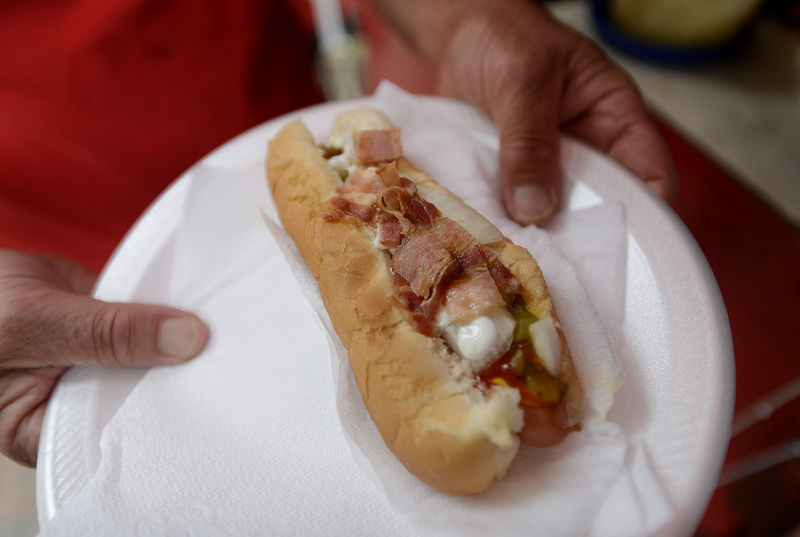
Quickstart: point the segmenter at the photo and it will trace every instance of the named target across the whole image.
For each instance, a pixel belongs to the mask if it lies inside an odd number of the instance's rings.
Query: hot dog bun
[[[470,494],[483,491],[505,474],[520,446],[518,434],[524,427],[519,390],[497,386],[487,389],[480,388],[470,365],[456,355],[441,338],[425,336],[413,327],[408,310],[394,297],[390,255],[376,247],[372,239],[356,221],[326,221],[331,199],[342,181],[323,156],[323,151],[300,120],[286,125],[269,143],[267,166],[268,183],[281,221],[319,284],[319,291],[335,330],[348,350],[349,359],[361,396],[386,445],[410,473],[436,489],[453,494]],[[563,375],[570,388],[565,393],[567,414],[573,419],[581,406],[581,394],[569,352],[541,272],[527,251],[504,239],[492,248],[522,284],[526,306],[539,318],[551,317],[555,321],[562,344]],[[416,181],[441,188],[402,157],[397,167]],[[368,124],[357,110],[339,121],[352,125]]]

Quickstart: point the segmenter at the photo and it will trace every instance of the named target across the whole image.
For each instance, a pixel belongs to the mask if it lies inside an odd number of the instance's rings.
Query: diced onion
[[[392,122],[378,110],[370,107],[361,107],[337,115],[332,126],[329,141],[330,145],[337,147],[344,147],[346,143],[351,143],[355,133],[362,130],[387,129],[393,128]]]
[[[467,322],[449,324],[444,330],[442,335],[453,350],[462,358],[471,362],[474,372],[481,372],[509,349],[512,341],[516,321],[506,308],[498,307],[485,314]],[[439,323],[449,323],[445,314],[440,316]]]
[[[478,242],[488,245],[502,240],[503,236],[499,229],[479,213],[443,188],[431,187],[421,184],[417,184],[420,195],[427,201],[435,205],[442,215],[456,222],[466,229]]]
[[[561,376],[561,366],[562,362],[561,357],[562,347],[558,332],[552,318],[546,318],[536,322],[531,325],[530,330],[531,336],[536,353],[541,359],[546,369],[555,377]]]

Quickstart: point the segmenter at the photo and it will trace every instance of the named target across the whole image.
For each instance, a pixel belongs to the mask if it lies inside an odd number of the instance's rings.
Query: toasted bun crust
[[[323,220],[335,189],[342,181],[323,158],[321,150],[300,120],[288,124],[270,141],[267,162],[268,181],[281,221],[319,284],[319,290],[334,328],[346,348],[358,388],[370,414],[387,446],[410,473],[434,488],[452,494],[470,494],[483,491],[504,475],[520,447],[517,434],[524,424],[517,390],[497,387],[485,392],[476,388],[471,368],[458,358],[440,338],[428,338],[413,328],[406,309],[394,297],[388,254],[374,246],[369,236],[355,222]],[[539,268],[525,250],[507,242],[500,247],[500,257],[525,286],[531,312],[541,317],[556,316]],[[580,406],[580,390],[571,388],[567,394],[574,400],[567,404],[572,416]],[[567,350],[565,371],[574,378],[574,370]],[[407,161],[401,162],[404,170],[419,174]],[[559,327],[564,350],[568,348]]]

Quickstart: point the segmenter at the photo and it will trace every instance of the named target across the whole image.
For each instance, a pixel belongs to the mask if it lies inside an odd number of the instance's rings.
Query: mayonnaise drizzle
[[[475,372],[479,373],[508,351],[512,342],[516,324],[516,320],[505,307],[497,307],[487,313],[469,321],[461,323],[451,323],[443,311],[437,319],[442,332],[442,336],[451,348],[455,352],[462,358],[470,362]]]

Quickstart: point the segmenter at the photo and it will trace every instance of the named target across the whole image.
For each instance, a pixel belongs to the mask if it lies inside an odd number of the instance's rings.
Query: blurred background
[[[737,380],[735,429],[719,485],[697,530],[698,537],[769,536],[800,536],[800,351],[793,337],[800,329],[800,0],[553,0],[546,3],[556,17],[596,40],[638,83],[675,158],[682,184],[673,207],[702,248],[718,281],[729,314],[736,357]],[[306,29],[319,35],[320,52],[319,75],[331,99],[370,92],[384,77],[413,92],[434,93],[433,71],[382,24],[364,0],[342,0],[345,35],[325,27],[331,16],[329,0],[293,0],[307,16]],[[37,534],[34,472],[0,458],[0,537],[22,537]]]

